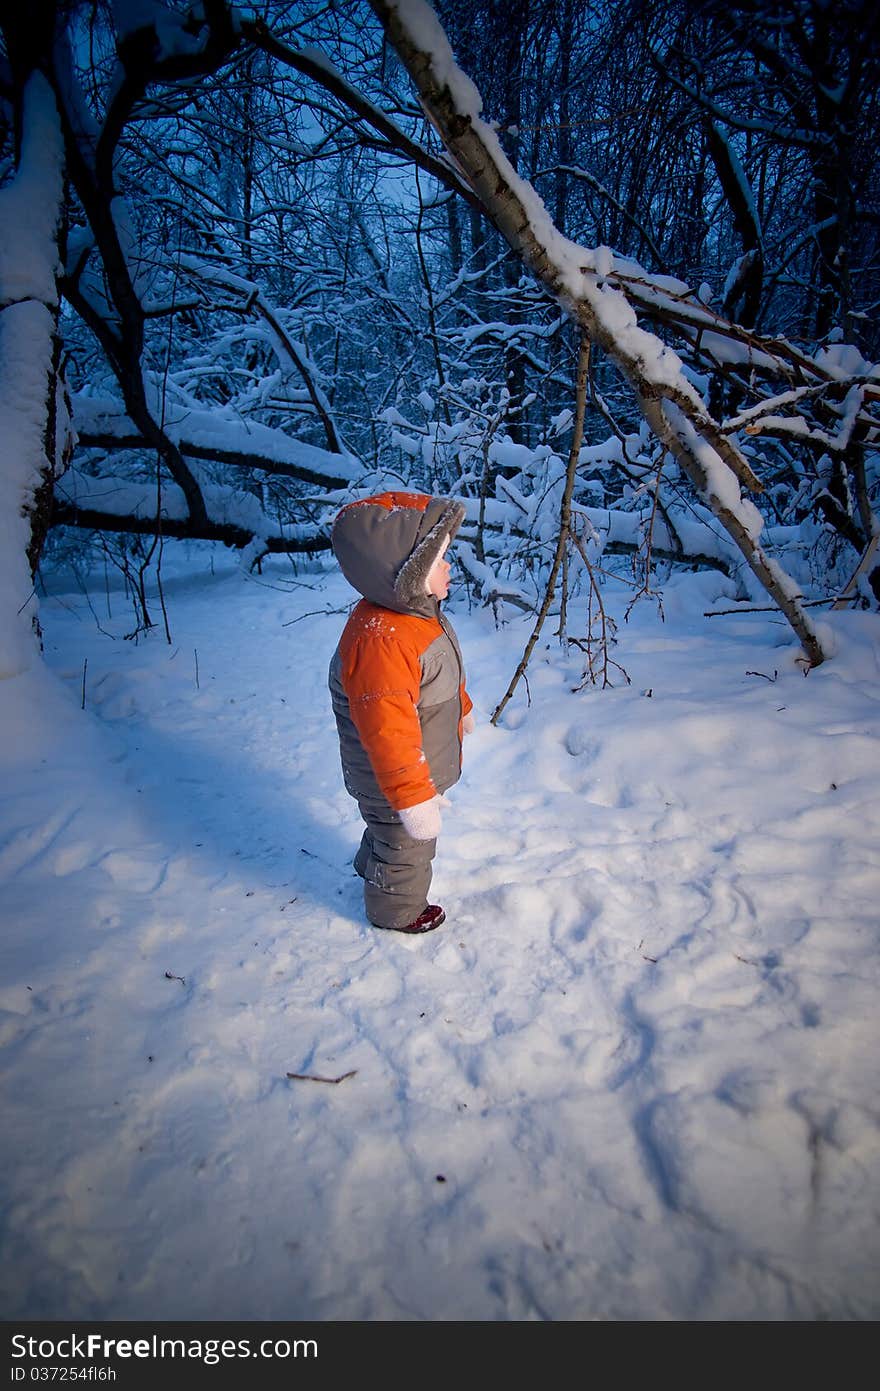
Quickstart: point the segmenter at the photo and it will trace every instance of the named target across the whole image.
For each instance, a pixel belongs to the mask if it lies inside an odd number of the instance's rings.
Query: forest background
[[[139,631],[155,622],[143,580],[173,538],[217,539],[239,548],[246,569],[270,551],[296,557],[328,548],[328,524],[343,499],[389,486],[456,493],[469,507],[458,555],[472,599],[539,611],[583,592],[600,611],[602,568],[624,553],[634,598],[655,595],[670,565],[716,567],[734,579],[738,598],[780,604],[814,666],[825,656],[808,606],[837,598],[874,607],[880,595],[877,529],[878,122],[880,118],[880,19],[869,3],[520,0],[485,5],[359,2],[178,5],[167,0],[41,0],[5,11],[0,89],[0,403],[4,449],[3,674],[31,661],[41,563],[124,571]],[[601,631],[580,634],[590,679],[608,677]]]

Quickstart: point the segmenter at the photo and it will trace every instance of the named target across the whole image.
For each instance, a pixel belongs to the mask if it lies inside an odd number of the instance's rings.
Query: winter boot
[[[428,905],[424,911],[412,922],[407,925],[395,928],[384,929],[411,934],[426,933],[442,925],[446,918],[445,911],[438,905]]]

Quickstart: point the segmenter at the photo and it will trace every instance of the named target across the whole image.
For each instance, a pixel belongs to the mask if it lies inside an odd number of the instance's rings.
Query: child
[[[448,594],[450,566],[443,556],[464,518],[464,506],[451,499],[404,492],[389,492],[346,505],[337,515],[330,541],[346,580],[364,596],[350,615],[330,666],[330,684],[346,789],[357,800],[366,828],[353,865],[363,879],[366,914],[373,926],[409,933],[424,933],[440,926],[446,917],[442,907],[427,902],[440,818],[441,794],[460,778],[462,734],[473,727],[472,703],[465,689],[461,654],[454,631],[440,612],[439,601]]]

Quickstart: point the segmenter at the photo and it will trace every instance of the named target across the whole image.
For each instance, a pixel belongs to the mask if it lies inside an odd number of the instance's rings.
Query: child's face
[[[428,593],[439,600],[445,599],[448,595],[451,570],[450,564],[445,558],[445,554],[449,546],[449,537],[447,536],[439,556],[429,571],[426,583]]]

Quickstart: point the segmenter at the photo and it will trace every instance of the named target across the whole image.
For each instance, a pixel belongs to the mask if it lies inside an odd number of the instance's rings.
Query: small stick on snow
[[[314,1082],[332,1084],[338,1084],[350,1077],[356,1075],[358,1069],[354,1069],[343,1074],[337,1077],[327,1077],[319,1075],[309,1074],[300,1074],[292,1072],[287,1072],[287,1078],[293,1080],[309,1080]]]
[[[185,979],[182,977],[175,975],[169,971],[166,970],[165,974],[165,978],[171,980],[178,980],[184,985],[186,984]]]

